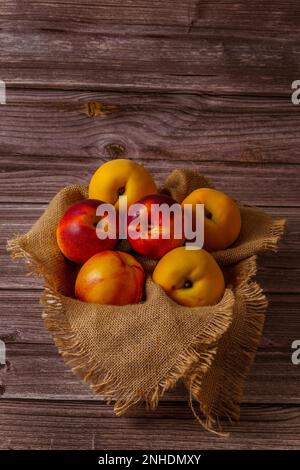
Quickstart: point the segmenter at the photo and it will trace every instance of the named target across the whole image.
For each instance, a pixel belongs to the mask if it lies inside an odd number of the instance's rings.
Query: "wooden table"
[[[0,14],[0,78],[7,84],[7,105],[0,105],[0,212],[1,227],[0,286],[1,292],[0,335],[5,338],[10,371],[1,370],[3,396],[0,402],[0,447],[4,449],[160,449],[223,449],[300,448],[300,367],[291,363],[291,341],[300,338],[299,236],[300,176],[300,107],[291,103],[291,82],[300,78],[300,3],[296,0],[207,1],[187,0],[99,0],[29,1],[2,0]],[[25,275],[24,263],[13,263],[5,250],[6,240],[19,232],[27,231],[56,192],[68,183],[87,183],[91,174],[103,161],[122,156],[131,157],[147,166],[160,183],[173,168],[188,166],[202,171],[221,189],[244,202],[262,207],[272,215],[289,218],[288,232],[278,255],[261,256],[259,278],[270,300],[265,331],[253,369],[246,385],[240,422],[232,427],[230,437],[220,438],[203,431],[194,419],[187,405],[184,390],[179,388],[165,397],[156,412],[150,413],[140,409],[123,418],[115,418],[111,408],[92,395],[65,366],[42,322],[39,301],[41,281]]]

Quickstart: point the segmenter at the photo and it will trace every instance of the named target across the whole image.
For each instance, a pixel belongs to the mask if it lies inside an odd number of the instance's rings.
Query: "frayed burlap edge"
[[[76,337],[69,345],[71,350],[64,353],[59,345],[60,340],[70,342],[70,336],[74,335],[68,324],[62,324],[63,320],[61,315],[63,307],[60,296],[50,289],[46,290],[43,297],[46,304],[44,316],[47,327],[51,330],[59,349],[72,369],[76,373],[84,380],[89,383],[94,392],[105,396],[108,401],[116,399],[115,408],[116,415],[120,415],[133,406],[143,401],[151,408],[155,408],[160,398],[165,391],[173,387],[179,379],[184,379],[188,389],[190,406],[197,420],[208,430],[220,434],[220,422],[221,416],[231,421],[239,419],[240,405],[245,379],[253,363],[258,343],[262,333],[267,302],[259,285],[250,279],[256,272],[256,263],[251,257],[248,261],[248,272],[244,271],[236,291],[243,298],[246,305],[243,327],[239,330],[239,334],[231,338],[232,348],[235,352],[234,358],[229,354],[222,356],[223,382],[219,377],[217,383],[224,383],[219,392],[220,399],[208,404],[203,398],[203,384],[211,374],[223,345],[224,337],[214,343],[203,350],[199,347],[205,336],[195,338],[192,344],[177,358],[175,363],[166,376],[149,393],[129,396],[127,390],[117,390],[118,384],[117,378],[113,379],[109,374],[102,373],[97,368],[90,374],[86,373],[86,359],[89,355],[80,345],[76,344]],[[47,274],[29,253],[24,250],[22,245],[25,240],[26,235],[20,235],[7,243],[7,248],[11,253],[13,258],[25,258],[29,271],[45,278],[47,284]],[[269,234],[259,249],[277,251],[278,243],[284,232],[286,219],[275,219],[270,225]],[[199,413],[195,410],[194,399],[199,403]],[[223,326],[223,333],[230,322],[228,318],[228,325]],[[248,277],[246,281],[241,280],[243,276]],[[206,338],[212,340],[207,331]],[[224,310],[220,318],[224,319]]]
[[[233,295],[228,291],[222,308],[201,334],[194,338],[189,346],[180,354],[172,368],[168,372],[153,389],[134,394],[130,394],[127,388],[120,388],[117,377],[102,370],[101,365],[96,360],[91,358],[88,350],[78,340],[65,316],[62,298],[50,288],[46,286],[42,301],[45,305],[43,316],[48,329],[53,335],[56,344],[65,361],[74,373],[80,376],[83,381],[89,384],[94,393],[105,396],[108,401],[115,400],[114,409],[117,416],[122,415],[132,407],[144,402],[150,410],[156,408],[159,400],[165,391],[175,386],[179,379],[187,377],[192,366],[201,359],[201,365],[199,373],[203,374],[208,370],[216,353],[216,347],[207,351],[203,354],[199,353],[198,347],[211,342],[216,342],[230,324],[234,299]]]
[[[270,234],[268,238],[264,241],[263,246],[263,250],[269,250],[275,252],[279,251],[278,250],[278,244],[284,233],[287,223],[287,219],[275,219],[272,224],[270,230]]]
[[[194,337],[190,344],[178,357],[166,375],[150,390],[146,392],[142,391],[138,394],[130,394],[127,388],[120,388],[117,377],[101,369],[101,365],[96,360],[91,358],[89,352],[85,346],[79,342],[66,317],[63,302],[63,296],[54,291],[51,287],[46,285],[40,302],[45,306],[42,316],[48,330],[52,333],[56,346],[73,373],[79,376],[83,382],[87,383],[94,393],[105,397],[108,402],[114,401],[114,412],[119,417],[133,407],[143,403],[150,409],[155,409],[160,399],[166,391],[174,387],[180,379],[188,381],[191,373],[197,363],[198,375],[203,376],[209,369],[217,353],[217,341],[229,327],[232,320],[232,313],[234,302],[234,293],[227,288],[222,303],[222,307],[216,306],[217,313],[200,334]],[[29,272],[41,276],[45,274],[31,255],[21,247],[22,235],[8,242],[7,247],[13,258],[22,258],[26,260]]]
[[[284,233],[287,224],[287,220],[283,218],[278,219],[274,219],[269,215],[269,226],[266,233],[264,238],[257,248],[256,251],[257,254],[267,251],[278,252],[278,244]],[[216,251],[211,253],[219,265],[224,266],[231,264],[237,263],[241,260],[240,256],[233,252],[235,249],[234,246],[227,249],[228,250]],[[254,209],[257,211],[260,210],[255,207],[251,206],[245,206]],[[244,206],[239,206],[242,208]]]
[[[186,382],[189,393],[190,406],[196,419],[209,431],[222,435],[222,419],[231,423],[240,419],[240,405],[242,398],[245,380],[253,364],[257,348],[262,335],[268,301],[259,284],[251,279],[257,274],[257,257],[253,256],[244,263],[240,278],[247,276],[236,287],[234,291],[238,300],[244,302],[244,315],[242,327],[238,328],[230,337],[230,352],[226,346],[226,335],[230,335],[230,328],[220,340],[216,362],[222,355],[222,377],[217,373],[219,379],[214,381],[213,375],[210,382],[219,383],[219,389],[215,394],[215,398],[212,404],[208,406],[203,396],[203,375],[198,373],[197,366]],[[199,405],[199,414],[195,408],[193,400]]]
[[[41,268],[39,263],[35,260],[33,256],[23,249],[22,245],[22,241],[26,238],[28,234],[23,235],[17,235],[12,239],[7,241],[6,248],[9,253],[13,259],[24,259],[26,263],[26,267],[29,274],[34,274],[40,277],[46,277],[45,271]]]

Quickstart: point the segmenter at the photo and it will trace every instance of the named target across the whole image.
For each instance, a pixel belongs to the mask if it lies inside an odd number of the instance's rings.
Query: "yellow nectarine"
[[[189,250],[184,247],[179,247],[170,251],[162,257],[156,266],[153,275],[154,282],[161,286],[169,297],[179,304],[190,307],[200,306],[213,305],[220,301],[224,293],[225,287],[225,283],[222,271],[213,257],[206,251],[202,249]]]
[[[205,211],[204,230],[204,248],[209,251],[215,251],[225,249],[232,245],[239,235],[241,228],[241,217],[238,205],[226,194],[216,190],[208,188],[201,188],[195,190],[191,193],[183,200],[182,205],[187,204],[193,204],[193,217],[196,217],[196,204],[204,204]]]
[[[123,195],[127,196],[127,204],[129,206],[145,196],[157,193],[157,188],[153,179],[149,172],[141,165],[131,160],[125,159],[116,159],[105,163],[95,172],[91,179],[89,186],[89,198],[99,199],[107,203],[113,204],[118,210],[119,197]]]

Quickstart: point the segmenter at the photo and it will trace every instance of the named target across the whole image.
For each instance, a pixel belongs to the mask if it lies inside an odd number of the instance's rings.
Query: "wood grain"
[[[265,293],[290,293],[292,294],[300,292],[299,281],[300,272],[299,267],[300,261],[298,253],[296,251],[294,258],[292,252],[288,259],[279,253],[278,255],[264,255],[259,258],[259,267],[257,279],[264,289]],[[5,248],[2,247],[3,256],[0,256],[0,269],[2,274],[0,278],[0,289],[11,289],[15,290],[26,289],[42,289],[42,280],[33,276],[28,274],[26,267],[23,261],[16,262],[12,262],[8,253],[4,252]],[[278,264],[276,267],[276,262],[273,257],[275,256]]]
[[[66,32],[62,29],[30,28],[23,27],[13,31],[9,28],[2,29],[0,35],[1,56],[0,75],[9,87],[89,89],[89,90],[156,91],[232,94],[237,95],[244,94],[290,96],[292,81],[296,79],[299,72],[299,59],[300,47],[298,38],[289,31],[283,32],[278,36],[276,30],[266,37],[264,31],[240,30],[233,32],[224,28],[217,31],[210,29],[173,27],[168,31],[165,26],[122,27],[115,21],[115,27],[102,27],[96,32]]]
[[[18,332],[17,343],[53,344],[53,340],[47,331],[41,318],[43,306],[38,302],[41,294],[41,290],[7,290],[1,289],[1,304],[0,335],[5,332]],[[267,312],[267,318],[265,326],[264,335],[261,346],[265,351],[272,351],[277,348],[282,350],[289,351],[293,340],[297,331],[300,331],[300,318],[298,314],[300,307],[300,294],[285,294],[273,293],[268,295],[269,304]]]
[[[11,365],[11,369],[6,377],[6,387],[4,398],[13,399],[25,399],[48,400],[54,399],[61,400],[98,400],[90,392],[88,386],[82,384],[64,363],[53,344],[7,343],[7,358]],[[255,364],[246,383],[243,401],[254,403],[300,403],[299,389],[300,383],[300,367],[292,364],[291,360],[292,348],[270,347],[261,348],[257,354]],[[168,393],[165,398],[166,400],[187,402],[188,397],[183,387],[178,387],[177,389]],[[294,334],[292,340],[296,339]]]
[[[217,161],[220,166],[218,173],[225,172],[230,162],[233,176],[235,175],[235,166],[239,164],[246,174],[246,163],[250,171],[255,164],[258,179],[264,177],[260,172],[270,163],[285,163],[287,167],[300,162],[300,135],[297,131],[300,121],[298,106],[293,106],[289,98],[219,96],[207,94],[196,95],[139,93],[104,93],[27,90],[13,90],[7,89],[7,106],[0,106],[0,153],[6,166],[11,165],[5,158],[12,156],[16,164],[21,163],[24,156],[35,157],[36,163],[43,156],[45,161],[40,166],[41,171],[49,157],[58,157],[59,162],[71,166],[73,157],[77,157],[87,174],[89,162],[96,164],[99,158],[115,158],[121,155],[142,159],[154,169],[166,165],[170,168],[188,161],[193,166]],[[88,112],[98,106],[103,106],[102,114],[90,118]],[[272,171],[283,170],[278,164]]]
[[[12,343],[9,339],[7,345],[8,359],[11,364],[11,370],[7,377],[6,398],[30,398],[47,400],[54,399],[72,400],[76,399],[87,400],[95,399],[88,390],[70,371],[58,354],[51,337],[44,327],[41,317],[42,308],[38,303],[39,292],[31,292],[1,291],[2,300],[1,304],[2,310],[0,330],[6,331],[12,336],[17,335]],[[300,330],[298,315],[300,300],[299,295],[294,296],[273,294],[270,298],[270,302],[264,334],[256,359],[254,367],[246,384],[244,401],[256,403],[299,403],[300,368],[291,363],[291,344],[295,337],[296,332]],[[166,395],[166,400],[187,400],[186,392],[180,387]]]
[[[299,226],[299,208],[288,208],[266,207],[265,210],[275,217],[280,218],[285,217],[288,221],[287,232],[283,240],[280,245],[279,253],[264,254],[259,257],[259,264],[258,279],[266,292],[295,293],[299,293],[300,259]],[[4,203],[0,205],[0,270],[2,274],[0,277],[0,288],[5,289],[40,289],[42,286],[42,281],[33,276],[28,276],[25,265],[23,261],[13,262],[10,257],[5,248],[7,240],[14,237],[17,234],[26,233],[42,213],[46,206],[45,204],[12,204]],[[0,192],[0,196],[7,197],[4,192]],[[26,186],[28,189],[30,182]],[[242,188],[237,188],[240,192]]]
[[[279,207],[300,206],[300,195],[299,180],[300,166],[280,165],[260,165],[228,164],[220,162],[194,162],[186,160],[174,161],[170,158],[160,162],[154,158],[146,159],[140,157],[135,160],[145,164],[148,170],[152,173],[159,185],[173,169],[188,167],[201,172],[209,178],[219,190],[227,192],[242,203],[260,206]],[[107,158],[72,158],[44,157],[42,163],[38,158],[29,156],[11,156],[9,157],[1,157],[0,166],[0,202],[4,202],[29,203],[47,203],[61,189],[68,184],[88,184],[92,174]]]
[[[278,32],[298,33],[299,20],[298,22],[299,6],[297,0],[272,0],[272,9],[267,1],[251,0],[251,7],[245,2],[241,1],[233,2],[229,1],[207,0],[189,0],[185,2],[181,0],[167,0],[163,2],[156,0],[149,2],[145,0],[113,0],[107,1],[99,0],[95,3],[91,0],[61,0],[42,2],[35,0],[27,0],[25,4],[12,0],[3,0],[0,18],[2,29],[47,29],[51,30],[99,32],[105,26],[117,25],[124,26],[131,25],[136,27],[141,26],[153,25],[166,27],[175,26],[181,26],[188,31],[192,29],[226,29],[235,32],[245,30],[263,33]]]
[[[300,159],[299,108],[291,103],[291,82],[300,77],[300,6],[297,0],[250,1],[146,0],[65,0],[29,1],[2,0],[0,15],[0,78],[7,84],[7,106],[0,106],[0,334],[7,343],[9,365],[7,375],[1,368],[0,388],[6,386],[4,397],[0,401],[0,449],[7,449],[188,449],[282,449],[299,449],[300,419],[299,405],[300,367],[292,365],[290,344],[300,332],[298,315],[300,299],[299,191]],[[104,161],[122,156],[134,158],[146,165],[160,183],[173,168],[188,166],[202,171],[220,188],[245,203],[261,206],[276,217],[288,217],[288,230],[278,255],[265,254],[261,257],[258,278],[271,300],[265,330],[245,392],[240,423],[235,425],[229,438],[221,439],[203,432],[190,413],[183,388],[179,386],[166,396],[155,414],[136,409],[130,416],[118,419],[113,416],[112,409],[90,393],[64,364],[42,322],[39,299],[42,281],[26,276],[23,264],[12,263],[5,249],[6,239],[27,231],[59,189],[69,183],[87,183],[92,172]]]
[[[192,416],[191,412],[186,404],[161,403],[157,411],[153,413],[138,410],[127,417],[117,418],[113,416],[110,407],[96,403],[76,402],[72,404],[52,402],[43,403],[1,400],[0,405],[1,428],[0,433],[0,448],[5,449],[94,449],[100,450],[125,449],[233,449],[299,449],[300,415],[299,407],[279,405],[269,406],[249,405],[242,408],[241,420],[234,428],[229,436],[222,438],[205,432]]]

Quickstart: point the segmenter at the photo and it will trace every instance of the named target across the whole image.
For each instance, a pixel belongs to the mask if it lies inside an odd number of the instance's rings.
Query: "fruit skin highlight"
[[[160,258],[169,251],[183,244],[184,242],[183,228],[181,232],[181,238],[175,238],[174,223],[178,217],[178,216],[171,212],[170,226],[170,231],[168,226],[164,226],[164,220],[160,212],[157,225],[151,225],[151,206],[165,204],[170,207],[177,202],[168,195],[158,194],[147,196],[136,202],[136,204],[142,204],[144,208],[139,212],[140,216],[144,212],[145,216],[148,220],[148,238],[143,238],[142,233],[140,237],[136,239],[131,238],[129,228],[128,231],[128,240],[132,248],[138,253],[149,257],[153,259],[158,259]],[[183,215],[180,209],[180,219],[179,223],[183,226]],[[128,226],[135,218],[128,216]],[[154,232],[158,234],[158,238],[150,237]],[[163,231],[167,234],[168,238],[162,238]]]
[[[125,159],[116,159],[105,163],[95,172],[90,181],[89,188],[89,198],[99,199],[114,205],[118,210],[119,204],[119,197],[123,195],[127,196],[127,204],[129,206],[145,196],[157,193],[157,188],[153,178],[147,170],[141,165],[131,160]]]
[[[203,249],[189,250],[184,247],[179,247],[167,253],[158,263],[153,273],[153,281],[162,287],[168,296],[177,303],[189,307],[213,305],[220,301],[225,291],[225,283],[223,273],[212,255]]]
[[[100,218],[96,214],[97,208],[103,201],[91,199],[86,199],[72,205],[65,213],[59,221],[56,232],[56,237],[58,245],[63,254],[70,260],[81,265],[92,256],[101,251],[113,249],[118,241],[118,236],[116,239],[110,238],[103,240],[99,239],[96,232],[96,226]]]
[[[117,305],[124,305],[137,303],[141,301],[143,294],[145,279],[145,273],[143,268],[137,260],[130,254],[118,251],[104,251],[95,255],[86,262],[81,268],[78,274],[75,285],[75,297],[80,300],[91,303]]]
[[[187,204],[193,204],[193,217],[195,217],[195,210],[196,204],[204,204],[205,208],[204,235],[204,248],[208,251],[214,251],[226,249],[235,242],[239,235],[241,228],[241,215],[238,205],[226,194],[216,190],[208,188],[201,188],[195,190],[191,193],[183,200],[182,205]]]

